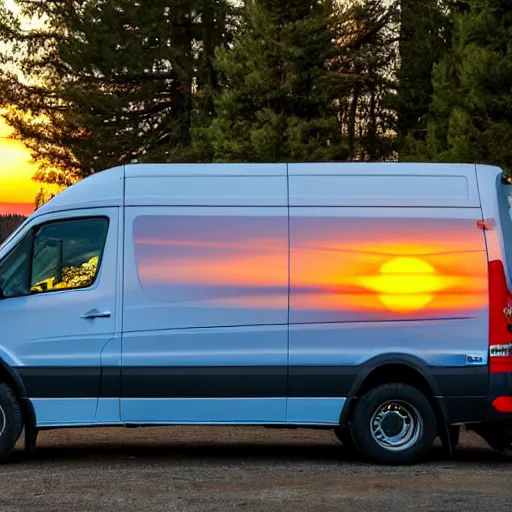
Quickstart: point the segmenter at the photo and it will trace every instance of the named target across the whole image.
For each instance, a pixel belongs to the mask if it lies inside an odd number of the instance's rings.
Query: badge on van
[[[472,355],[467,355],[466,358],[466,364],[483,364],[484,362],[484,360],[482,356]]]

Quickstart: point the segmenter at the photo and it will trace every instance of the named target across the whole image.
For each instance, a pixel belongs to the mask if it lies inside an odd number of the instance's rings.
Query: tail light
[[[489,328],[489,345],[490,371],[493,373],[512,372],[512,296],[508,290],[503,263],[498,260],[489,262],[489,319],[490,323]]]
[[[500,396],[495,399],[492,404],[495,409],[499,412],[506,413],[512,413],[512,397],[508,396]]]

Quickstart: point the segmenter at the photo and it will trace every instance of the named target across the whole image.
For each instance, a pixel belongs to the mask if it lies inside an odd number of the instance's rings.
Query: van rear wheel
[[[6,460],[13,450],[22,430],[23,425],[21,409],[17,400],[13,392],[7,385],[0,383],[0,463]]]
[[[376,462],[386,464],[408,464],[416,462],[423,458],[431,448],[437,435],[437,422],[436,415],[431,404],[425,395],[417,389],[408,385],[397,383],[383,385],[373,388],[361,397],[354,412],[351,424],[351,433],[356,447],[364,456]]]

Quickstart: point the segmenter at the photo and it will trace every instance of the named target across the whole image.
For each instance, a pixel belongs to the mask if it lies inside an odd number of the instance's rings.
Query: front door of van
[[[118,245],[118,211],[115,207],[90,210],[79,210],[36,217],[0,254],[0,285],[2,292],[0,303],[0,358],[20,375],[27,393],[34,406],[38,426],[91,424],[95,419],[100,391],[102,369],[101,359],[108,343],[115,338],[116,306],[115,296],[117,277]]]

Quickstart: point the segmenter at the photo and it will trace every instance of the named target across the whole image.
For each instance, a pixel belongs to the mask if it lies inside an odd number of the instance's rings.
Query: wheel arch
[[[439,392],[436,382],[428,370],[428,365],[418,357],[405,354],[389,354],[378,356],[369,360],[361,366],[361,370],[351,389],[344,408],[340,417],[341,426],[348,425],[358,399],[362,394],[379,385],[395,382],[412,385],[425,394],[432,404],[439,421],[445,422],[448,418],[443,402],[437,399]]]
[[[9,385],[17,397],[18,398],[22,399],[26,397],[26,389],[22,380],[19,374],[13,369],[0,357],[0,381],[4,382],[4,383]]]
[[[12,368],[0,357],[0,382],[3,382],[10,387],[18,400],[22,411],[23,424],[26,426],[34,427],[36,423],[35,411],[31,402],[27,397],[26,388],[20,376],[16,370]]]

